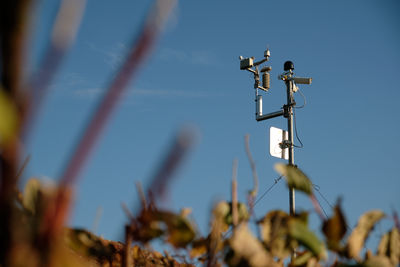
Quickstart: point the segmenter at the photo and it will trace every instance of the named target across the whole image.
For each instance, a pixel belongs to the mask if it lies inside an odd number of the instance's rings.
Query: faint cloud
[[[168,61],[177,61],[181,63],[191,64],[196,65],[206,65],[204,66],[216,65],[218,64],[216,58],[211,52],[207,51],[194,51],[188,52],[181,50],[173,49],[169,48],[165,48],[161,50],[160,56],[159,56],[161,60]]]
[[[166,97],[180,97],[195,98],[199,98],[208,97],[211,95],[205,92],[196,91],[176,90],[172,90],[152,89],[133,89],[131,92],[133,95],[144,96]]]
[[[52,91],[67,92],[74,92],[76,88],[84,88],[91,87],[90,83],[85,77],[78,73],[74,72],[70,72],[68,73],[64,73],[53,82],[50,87]]]
[[[70,72],[72,73],[68,73],[63,76],[62,79],[66,85],[70,87],[79,86],[86,84],[87,84],[87,82],[85,78],[84,79],[82,75],[78,74],[80,73]]]
[[[204,51],[194,51],[196,52],[192,52],[192,61],[194,64],[209,65],[214,65],[218,62],[215,61],[215,56],[214,56],[208,52]]]
[[[78,96],[79,97],[87,97],[91,98],[96,97],[101,94],[103,94],[104,90],[103,88],[85,88],[87,89],[82,89],[74,90],[74,95]]]
[[[167,48],[162,49],[162,50],[160,54],[160,58],[163,60],[168,61],[173,60],[177,60],[180,62],[184,62],[189,60],[189,56],[185,52],[178,50]]]
[[[122,63],[126,55],[128,50],[127,45],[121,42],[114,44],[114,46],[109,50],[107,50],[100,48],[92,43],[87,43],[88,47],[94,51],[99,53],[104,56],[105,63],[113,69],[117,69]]]

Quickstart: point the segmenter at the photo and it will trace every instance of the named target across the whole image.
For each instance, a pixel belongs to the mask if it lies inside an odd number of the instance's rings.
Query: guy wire
[[[277,183],[281,180],[283,176],[282,175],[280,176],[276,179],[274,179],[274,183],[257,199],[254,203],[253,207],[255,207],[258,202],[268,194]]]
[[[264,198],[272,189],[282,178],[283,177],[282,175],[275,179],[274,178],[274,182],[262,195],[254,202],[253,207],[254,208],[258,202]],[[232,232],[233,228],[231,228],[223,235],[223,239],[224,239]]]

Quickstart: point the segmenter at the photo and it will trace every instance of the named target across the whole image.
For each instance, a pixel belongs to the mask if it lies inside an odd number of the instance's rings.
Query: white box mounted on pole
[[[288,131],[285,131],[281,129],[274,127],[270,127],[270,154],[271,156],[279,158],[288,160],[289,157],[288,152],[288,148],[285,148],[284,141],[288,140]]]

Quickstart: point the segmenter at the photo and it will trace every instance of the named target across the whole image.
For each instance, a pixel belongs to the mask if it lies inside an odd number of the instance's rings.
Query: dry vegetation
[[[55,38],[49,41],[49,49],[34,80],[25,81],[22,69],[26,47],[28,16],[33,4],[31,0],[1,0],[1,33],[0,144],[1,148],[0,165],[0,266],[189,266],[202,264],[208,266],[375,266],[394,267],[399,265],[400,255],[399,219],[395,213],[392,218],[394,227],[383,235],[375,253],[369,250],[361,256],[366,240],[376,223],[385,216],[380,210],[373,210],[361,216],[357,225],[350,234],[339,202],[335,207],[330,218],[321,217],[323,240],[308,228],[308,213],[291,215],[279,210],[270,211],[256,222],[259,232],[258,236],[253,234],[249,227],[257,187],[249,193],[249,203],[238,203],[234,181],[231,202],[223,201],[215,205],[211,215],[209,235],[202,237],[184,210],[179,214],[157,208],[154,197],[163,193],[166,184],[191,143],[191,137],[186,132],[179,135],[154,180],[153,192],[143,193],[139,185],[138,189],[142,204],[137,214],[128,214],[128,222],[125,226],[125,243],[104,240],[83,229],[72,229],[65,227],[70,207],[72,191],[80,169],[104,124],[108,115],[117,101],[130,76],[138,67],[157,36],[160,20],[154,18],[165,17],[173,1],[156,1],[155,8],[148,17],[139,38],[134,41],[125,62],[115,76],[79,143],[57,186],[49,186],[33,178],[28,181],[21,193],[18,189],[18,182],[24,167],[18,168],[20,161],[20,145],[29,133],[29,128],[58,66],[72,41],[83,10],[82,1],[63,0],[53,29]],[[311,182],[300,170],[292,166],[278,165],[276,170],[285,177],[288,187],[308,195],[319,215],[320,211],[315,199]],[[149,243],[157,238],[183,255],[171,257],[167,252],[159,253],[151,250]],[[297,255],[289,260],[295,250]],[[58,25],[64,25],[61,33]],[[64,11],[68,14],[66,23]]]

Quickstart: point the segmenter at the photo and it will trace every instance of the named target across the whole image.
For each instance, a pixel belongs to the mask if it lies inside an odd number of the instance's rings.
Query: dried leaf
[[[377,254],[380,256],[384,256],[388,257],[394,266],[398,266],[400,258],[400,238],[399,231],[396,227],[392,227],[394,228],[389,232],[383,235],[379,244]]]
[[[399,265],[400,257],[400,236],[399,231],[395,226],[390,233],[389,248],[390,248],[389,253],[390,253],[389,256],[391,261],[394,266],[398,266]]]
[[[327,257],[327,253],[324,245],[313,232],[309,230],[306,224],[301,220],[295,218],[291,218],[288,223],[289,234],[292,238],[296,240],[305,247],[309,249],[317,258],[326,259]]]
[[[192,248],[189,253],[191,258],[194,258],[199,257],[203,255],[207,252],[207,246],[209,241],[206,239],[202,238],[192,242]]]
[[[370,232],[376,223],[385,216],[383,212],[379,210],[373,210],[363,214],[360,218],[358,223],[356,227],[351,234],[347,242],[347,254],[350,258],[354,258],[359,259],[359,254],[364,245],[364,243],[368,236]]]
[[[377,251],[377,255],[382,256],[386,256],[388,252],[389,244],[389,233],[385,233],[384,236],[383,234],[379,243]]]
[[[182,248],[187,246],[195,237],[195,233],[193,228],[190,224],[188,220],[183,217],[177,216],[173,218],[170,218],[173,220],[168,220],[167,227],[168,225],[168,242],[172,244],[174,247],[178,248]]]
[[[137,227],[134,227],[133,235],[135,240],[139,241],[146,242],[150,240],[161,236],[165,234],[167,235],[167,241],[174,246],[178,248],[181,247],[185,247],[194,239],[195,235],[194,227],[191,225],[190,221],[186,218],[168,211],[152,210],[143,210],[141,214],[137,219]]]
[[[177,248],[181,247],[185,247],[195,238],[195,234],[194,227],[187,218],[170,212],[159,212],[158,216],[160,220],[166,224],[168,229],[168,242]]]
[[[289,216],[286,212],[278,210],[269,212],[262,220],[261,219],[258,223],[260,227],[261,234],[261,238],[264,243],[264,245],[270,252],[274,256],[282,259],[289,255],[291,251],[289,244],[288,233],[288,222]]]
[[[137,218],[133,220],[132,227],[132,234],[133,240],[145,243],[155,238],[157,238],[163,235],[165,231],[160,222],[155,217],[154,210],[143,210]]]
[[[25,186],[22,201],[24,208],[33,214],[37,213],[36,212],[39,196],[41,185],[40,181],[38,179],[32,178],[33,179],[29,179]]]
[[[335,206],[334,211],[334,215],[330,218],[324,222],[322,229],[327,241],[328,248],[334,251],[340,251],[340,242],[345,235],[346,231],[346,222],[344,216],[342,212],[339,204]]]
[[[389,259],[387,257],[379,256],[372,256],[372,257],[362,263],[361,267],[394,267],[391,263]]]
[[[287,165],[280,163],[279,163],[275,165],[275,170],[280,174],[286,177],[286,180],[289,188],[295,188],[293,189],[299,190],[307,194],[307,195],[311,195],[312,193],[312,184],[307,176],[299,169],[298,168],[291,165]]]
[[[114,254],[115,254],[116,250],[112,245],[108,244],[101,239],[90,232],[83,229],[68,229],[65,234],[65,240],[68,246],[75,251],[80,253],[81,255],[85,255],[90,257],[102,259],[106,259],[111,260]]]
[[[231,266],[238,266],[243,263],[243,261],[247,262],[249,266],[259,267],[268,266],[277,266],[277,263],[273,260],[272,256],[267,253],[263,246],[256,237],[254,237],[248,228],[247,224],[240,224],[236,229],[233,234],[232,238],[229,240],[229,244],[233,252],[233,254],[228,263]]]
[[[213,210],[213,214],[215,218],[224,218],[229,215],[230,210],[230,206],[226,201],[222,201],[218,203]]]
[[[185,218],[189,216],[192,212],[192,209],[190,208],[182,208],[180,211],[180,216],[185,217]]]

